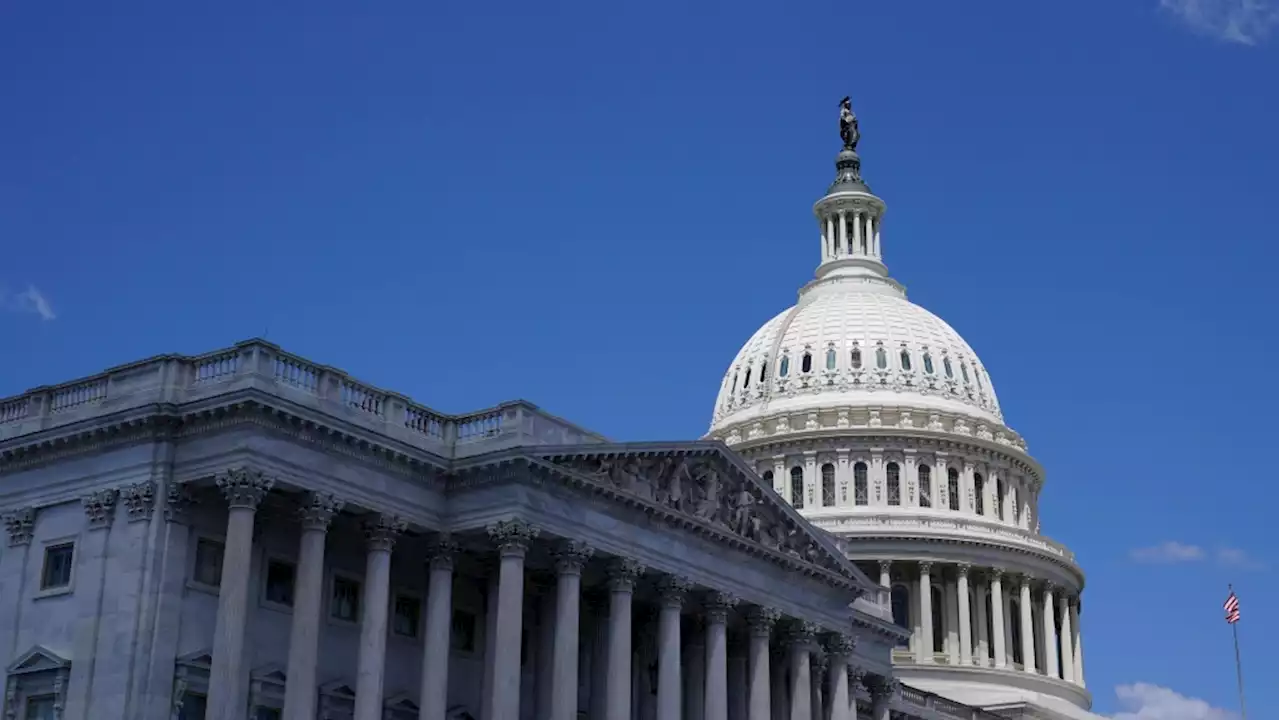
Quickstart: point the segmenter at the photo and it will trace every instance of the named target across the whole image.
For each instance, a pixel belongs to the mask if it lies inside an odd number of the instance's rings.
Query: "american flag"
[[[1234,591],[1230,591],[1229,595],[1223,606],[1225,613],[1225,619],[1228,624],[1234,624],[1240,620],[1240,614],[1239,601]]]

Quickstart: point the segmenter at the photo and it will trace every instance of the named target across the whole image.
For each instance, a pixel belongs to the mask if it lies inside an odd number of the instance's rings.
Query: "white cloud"
[[[1121,685],[1116,687],[1116,694],[1120,704],[1125,709],[1113,715],[1113,720],[1229,720],[1235,717],[1234,713],[1221,708],[1214,707],[1205,701],[1185,696],[1171,689],[1145,683],[1135,683],[1130,685]]]
[[[1224,567],[1251,570],[1256,569],[1260,569],[1262,565],[1249,556],[1244,550],[1236,548],[1226,547],[1220,547],[1216,552],[1216,560],[1219,565]]]
[[[1195,31],[1227,41],[1248,45],[1252,45],[1269,37],[1277,23],[1277,0],[1160,0],[1161,7],[1179,18],[1182,22]]]
[[[1142,548],[1136,548],[1130,551],[1130,557],[1133,561],[1141,563],[1160,564],[1195,562],[1202,560],[1207,556],[1204,549],[1198,546],[1180,543],[1176,541],[1167,541],[1155,546]]]
[[[15,293],[10,293],[0,286],[0,309],[12,312],[34,314],[46,321],[53,320],[57,317],[47,297],[33,285],[28,285],[25,290]]]

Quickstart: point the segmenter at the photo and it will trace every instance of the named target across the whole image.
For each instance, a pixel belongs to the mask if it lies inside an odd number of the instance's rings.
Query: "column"
[[[972,515],[976,515],[974,472],[974,465],[966,460],[963,464],[962,471],[960,478],[960,493],[961,497],[962,511],[967,514]]]
[[[480,720],[492,720],[490,702],[493,695],[493,659],[496,653],[495,639],[500,568],[500,563],[488,559],[484,562],[485,584],[486,588],[485,595],[484,633],[485,643],[482,660],[480,704]]]
[[[713,592],[704,601],[706,648],[706,662],[704,706],[704,720],[728,720],[727,689],[727,665],[726,627],[728,611],[739,601],[729,593]]]
[[[893,698],[898,692],[899,684],[897,680],[880,676],[876,676],[869,689],[872,696],[873,707],[872,714],[873,720],[890,720],[890,712]]]
[[[255,470],[236,468],[217,478],[217,485],[227,499],[229,508],[208,691],[207,720],[241,720],[247,700],[245,692],[248,670],[244,665],[244,643],[247,621],[254,521],[257,507],[273,485],[273,480]]]
[[[1005,600],[1002,588],[1003,568],[992,568],[990,578],[991,600],[991,620],[994,664],[998,669],[1007,667],[1005,631]]]
[[[774,472],[773,481],[774,491],[780,496],[784,497],[789,503],[789,498],[785,494],[787,479],[787,469],[784,455],[773,456],[774,466]]]
[[[840,633],[830,638],[827,644],[829,659],[829,670],[827,691],[830,707],[829,720],[855,720],[849,713],[852,694],[848,682],[848,668],[855,647],[854,638]]]
[[[1054,611],[1055,607],[1054,596],[1055,586],[1047,582],[1043,591],[1042,608],[1043,645],[1045,658],[1044,673],[1050,677],[1059,677],[1057,650],[1055,643],[1057,635],[1054,619]]]
[[[959,661],[961,665],[968,666],[973,664],[972,654],[971,615],[968,577],[970,568],[969,563],[960,563],[957,568],[957,599],[959,630]]]
[[[847,666],[849,704],[848,705],[848,720],[858,720],[857,707],[857,692],[859,687],[865,687],[864,681],[867,675],[866,670],[863,668],[855,665],[855,658],[851,653],[848,668]]]
[[[850,459],[848,450],[837,450],[836,479],[838,491],[837,506],[852,507],[854,503],[851,489],[853,484]]]
[[[873,222],[872,216],[869,212],[862,215],[864,223],[864,232],[863,236],[866,247],[866,254],[875,255],[877,250],[874,245]]]
[[[931,594],[931,580],[930,573],[932,562],[925,561],[919,563],[920,578],[919,583],[920,588],[919,592],[920,640],[917,644],[917,662],[924,664],[931,664],[933,660],[934,645]]]
[[[449,661],[451,641],[452,599],[454,572],[454,558],[460,547],[446,533],[435,539],[428,551],[428,591],[425,624],[425,637],[421,673],[420,706],[419,720],[446,720]],[[313,714],[295,719],[312,720]]]
[[[771,708],[775,707],[771,694],[771,674],[769,641],[772,629],[779,616],[779,611],[768,608],[755,607],[747,615],[749,637],[748,658],[748,709],[747,720],[771,720]],[[658,715],[664,719],[669,717],[679,720],[678,716]]]
[[[919,490],[918,484],[917,460],[914,449],[906,449],[903,451],[904,457],[900,480],[902,487],[902,503],[904,507],[918,508],[920,504],[918,497]]]
[[[1079,598],[1077,597],[1076,601],[1070,604],[1070,615],[1072,634],[1074,641],[1074,651],[1073,655],[1074,665],[1074,680],[1080,687],[1085,687],[1085,679],[1083,667],[1083,657],[1081,641],[1081,629],[1079,615]]]
[[[870,449],[871,461],[868,471],[869,505],[883,507],[887,506],[887,494],[885,490],[885,465],[881,448]],[[864,363],[870,363],[874,368],[874,349],[871,349],[868,357],[864,358]]]
[[[1074,682],[1074,659],[1072,649],[1072,622],[1070,612],[1068,596],[1063,592],[1058,598],[1058,603],[1060,627],[1059,637],[1061,660],[1061,676],[1064,681]]]
[[[946,653],[948,665],[958,665],[960,660],[959,614],[958,613],[956,584],[948,580],[944,576],[942,584],[943,588],[943,602],[945,642],[944,649]]]
[[[93,677],[102,671],[95,672],[95,653],[99,631],[105,577],[107,573],[108,540],[115,515],[118,491],[114,488],[91,492],[81,498],[86,517],[86,532],[75,552],[75,579],[82,589],[77,597],[72,650],[75,658],[83,658],[82,662],[73,664],[67,682],[65,701],[65,716],[70,720],[95,717],[103,708],[96,706],[92,695]]]
[[[631,700],[631,667],[632,599],[636,579],[645,570],[641,564],[631,558],[617,558],[609,566],[610,611],[608,647],[605,720],[630,720]],[[516,716],[512,715],[510,720],[515,720]]]
[[[657,717],[680,720],[682,714],[681,629],[681,612],[685,596],[691,585],[687,579],[676,576],[665,576],[657,583],[662,605],[659,610]],[[570,715],[565,718],[553,718],[553,720],[577,720]]]
[[[848,242],[846,215],[844,211],[838,211],[838,217],[839,228],[838,235],[837,254],[842,254],[847,252]]]
[[[836,236],[834,232],[834,223],[832,216],[828,215],[822,219],[824,253],[825,257],[829,259],[835,257],[837,253],[837,245]]]
[[[578,709],[578,667],[581,579],[582,566],[593,556],[593,549],[579,541],[565,541],[553,553],[557,575],[550,694],[550,720],[576,720]]]
[[[1034,632],[1032,614],[1032,601],[1029,576],[1023,574],[1020,579],[1020,598],[1021,646],[1024,668],[1026,672],[1033,673],[1037,672],[1035,656]]]
[[[283,719],[288,720],[313,720],[316,715],[317,683],[316,664],[324,598],[324,560],[327,531],[333,517],[344,505],[331,493],[313,492],[307,495],[298,511],[301,524],[301,531],[287,664]]]
[[[991,653],[989,639],[987,604],[987,588],[980,582],[975,584],[975,608],[977,641],[976,645],[977,649],[976,658],[977,664],[982,667],[989,667],[991,663]]]
[[[891,591],[892,585],[891,574],[892,560],[879,560],[879,583],[883,589],[883,603],[886,608],[892,608],[892,603]]]
[[[354,720],[382,720],[384,698],[383,691],[389,604],[391,555],[396,539],[406,528],[405,520],[386,514],[382,514],[365,525],[367,555],[363,590]]]
[[[810,655],[816,630],[815,626],[809,623],[799,623],[791,632],[789,639],[791,690],[790,720],[812,720],[813,715],[811,703],[810,681]]]
[[[859,214],[853,211],[851,219],[853,232],[852,242],[851,245],[853,254],[862,253],[863,234],[862,225]]]
[[[875,254],[880,257],[881,253],[881,220],[878,216],[874,223],[874,240]]]
[[[815,647],[810,657],[810,683],[809,687],[810,699],[810,705],[813,720],[821,720],[824,716],[824,706],[822,689],[828,664],[828,659],[821,646],[815,643]]]
[[[1003,498],[998,491],[1002,482],[1000,472],[988,466],[984,491],[987,495],[985,502],[987,515],[994,520],[998,520],[1003,517],[1007,520],[1008,516],[1004,514]]]
[[[551,714],[551,699],[553,680],[554,651],[558,602],[556,595],[557,576],[556,582],[537,583],[532,577],[529,584],[535,588],[537,596],[536,607],[537,614],[536,636],[530,639],[535,643],[531,650],[533,669],[533,692],[534,718],[549,718]]]
[[[489,698],[482,700],[489,710],[484,716],[489,720],[518,720],[520,700],[520,650],[522,639],[524,580],[524,561],[529,543],[538,535],[538,530],[521,519],[498,521],[487,528],[489,536],[498,547],[500,560],[494,628],[494,654],[485,661],[491,664],[492,685]]]

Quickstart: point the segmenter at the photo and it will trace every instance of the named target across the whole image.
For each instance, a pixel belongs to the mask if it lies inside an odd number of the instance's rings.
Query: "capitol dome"
[[[1094,718],[1085,686],[1080,628],[1084,575],[1070,550],[1042,534],[1039,508],[1045,473],[1021,437],[1005,424],[992,380],[977,354],[951,326],[929,311],[908,301],[904,287],[890,276],[881,251],[884,204],[862,180],[855,118],[846,104],[841,122],[845,147],[836,157],[836,179],[813,207],[820,260],[814,278],[801,287],[796,304],[770,318],[738,351],[722,378],[708,434],[735,449],[781,497],[815,525],[839,538],[849,558],[883,587],[877,601],[885,619],[910,632],[910,641],[893,651],[894,673],[910,686],[999,713],[1035,718]]]

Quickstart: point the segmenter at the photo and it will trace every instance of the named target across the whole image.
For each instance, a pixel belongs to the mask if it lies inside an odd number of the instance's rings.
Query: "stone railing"
[[[808,518],[813,525],[833,534],[856,532],[860,538],[879,531],[885,534],[901,533],[928,537],[934,535],[1012,543],[1033,548],[1047,555],[1074,563],[1074,554],[1062,544],[1027,530],[973,517],[959,516],[942,516],[911,514],[857,512],[853,513],[817,515],[811,513]]]
[[[258,391],[300,408],[328,415],[444,457],[462,457],[520,445],[551,445],[606,442],[604,438],[540,410],[531,403],[516,401],[474,413],[453,415],[437,412],[402,395],[368,385],[335,368],[316,364],[256,338],[229,348],[195,356],[164,355],[117,367],[95,376],[54,386],[40,387],[14,397],[0,399],[0,443],[86,421],[143,411],[161,404],[206,406],[234,393]]]
[[[1007,716],[1000,715],[980,708],[959,703],[937,694],[922,690],[904,683],[901,687],[894,708],[899,716],[929,720],[941,720],[947,718],[953,718],[957,720],[1008,720]]]

